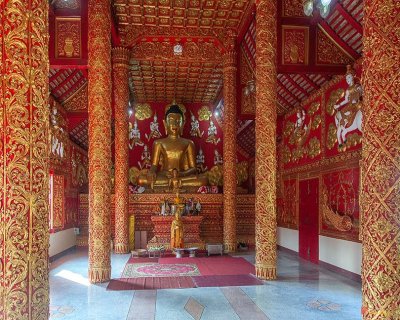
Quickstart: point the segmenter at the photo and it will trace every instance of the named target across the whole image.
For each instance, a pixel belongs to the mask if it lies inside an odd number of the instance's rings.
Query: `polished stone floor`
[[[87,277],[88,259],[86,250],[79,250],[58,259],[51,264],[50,281],[50,319],[80,319],[100,320],[139,319],[174,320],[185,319],[220,320],[240,319],[253,320],[260,319],[283,320],[290,319],[325,320],[343,320],[361,319],[360,311],[361,305],[361,287],[359,283],[344,277],[319,266],[307,262],[285,252],[278,251],[278,279],[274,281],[266,281],[263,286],[206,288],[126,291],[106,291],[107,283],[95,285],[89,284]],[[119,277],[130,255],[112,255],[112,278]],[[254,253],[240,255],[254,264]]]

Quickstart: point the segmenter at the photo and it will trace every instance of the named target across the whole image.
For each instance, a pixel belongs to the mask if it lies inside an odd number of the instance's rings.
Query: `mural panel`
[[[336,155],[342,152],[361,149],[362,129],[362,88],[359,82],[360,70],[355,70],[348,65],[346,76],[339,80],[325,91],[325,99],[326,103],[325,107],[326,137],[326,152],[327,157]]]
[[[360,171],[358,167],[341,171],[327,173],[322,176],[322,184],[320,194],[320,234],[332,237],[353,241],[358,241],[359,237],[360,212],[359,207],[359,179]]]
[[[308,65],[309,55],[308,49],[309,47],[309,27],[296,26],[286,25],[282,25],[282,65]]]
[[[322,104],[321,97],[317,96],[313,101],[289,114],[285,117],[283,134],[284,144],[282,157],[285,168],[293,167],[299,165],[303,165],[321,159],[321,123],[322,119],[321,110]]]

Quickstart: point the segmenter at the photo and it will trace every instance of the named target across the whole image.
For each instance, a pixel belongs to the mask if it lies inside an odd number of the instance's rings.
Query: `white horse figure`
[[[337,140],[340,148],[346,141],[346,137],[347,133],[351,132],[357,129],[362,133],[362,112],[360,107],[361,101],[362,92],[362,88],[360,84],[354,82],[354,72],[350,65],[347,68],[346,81],[348,85],[346,91],[344,100],[340,103],[334,106],[334,109],[337,110],[335,116],[335,122],[337,130]],[[355,112],[354,118],[352,123],[348,123],[354,113]],[[343,106],[349,104],[342,109],[343,110],[338,110]]]
[[[346,144],[346,137],[347,133],[351,132],[357,129],[362,133],[362,114],[361,110],[358,110],[355,116],[354,120],[350,126],[346,127],[347,125],[347,121],[348,120],[344,119],[344,124],[339,124],[342,122],[343,116],[341,111],[338,111],[335,116],[335,122],[337,129],[337,140],[340,148],[345,142]],[[346,112],[345,115],[346,116],[351,112]]]

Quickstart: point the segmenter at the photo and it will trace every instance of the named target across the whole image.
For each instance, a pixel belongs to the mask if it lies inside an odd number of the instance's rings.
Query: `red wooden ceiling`
[[[255,22],[248,23],[253,1],[179,0],[114,0],[113,4],[116,24],[114,28],[123,44],[132,44],[142,40],[147,36],[153,39],[159,32],[177,42],[199,37],[210,39],[214,38],[223,45],[226,40],[225,30],[231,29],[238,34],[243,34],[241,45],[249,62],[255,69]],[[222,81],[221,67],[218,63],[194,62],[165,61],[154,59],[153,61],[131,60],[131,94],[138,101],[170,101],[174,99],[190,102],[213,102],[221,95]],[[332,0],[331,13],[324,21],[317,13],[311,18],[305,17],[297,6],[302,6],[302,0],[279,0],[279,24],[310,26],[310,30],[322,31],[354,61],[362,54],[362,32],[363,0]],[[316,66],[312,64],[303,68],[278,65],[278,98],[277,105],[278,113],[282,114],[297,106],[314,91],[330,79],[333,74],[344,73],[344,68],[337,65]],[[65,104],[80,89],[87,84],[87,71],[81,66],[75,68],[68,63],[64,67],[58,63],[49,73],[49,81],[51,93],[61,104]],[[238,124],[238,140],[240,150],[250,157],[254,156],[254,122],[249,121],[245,126]],[[71,137],[82,146],[87,146],[87,120],[83,117],[71,131]],[[293,6],[286,12],[292,12],[294,16],[281,17],[284,6]],[[64,0],[76,3],[78,0]],[[64,8],[63,15],[67,14]]]

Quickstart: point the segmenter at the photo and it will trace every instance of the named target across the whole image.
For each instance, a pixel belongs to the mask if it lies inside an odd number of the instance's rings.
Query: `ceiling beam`
[[[66,91],[59,97],[59,101],[63,102],[65,100],[65,96],[72,91],[75,91],[75,89],[83,85],[86,81],[86,79],[84,79],[83,77],[75,83]]]
[[[289,73],[302,74],[308,74],[313,73],[327,75],[332,75],[343,74],[346,72],[346,68],[343,64],[343,66],[335,66],[331,65],[325,66],[306,65],[302,66],[294,65],[278,65],[277,72],[280,73],[285,74]]]
[[[336,8],[339,12],[345,19],[358,33],[362,35],[363,34],[363,30],[361,25],[347,12],[339,2],[337,2],[335,6],[335,10]]]
[[[285,79],[291,83],[296,89],[302,93],[307,97],[309,95],[307,91],[304,89],[295,81],[289,76],[291,75],[284,75]]]

